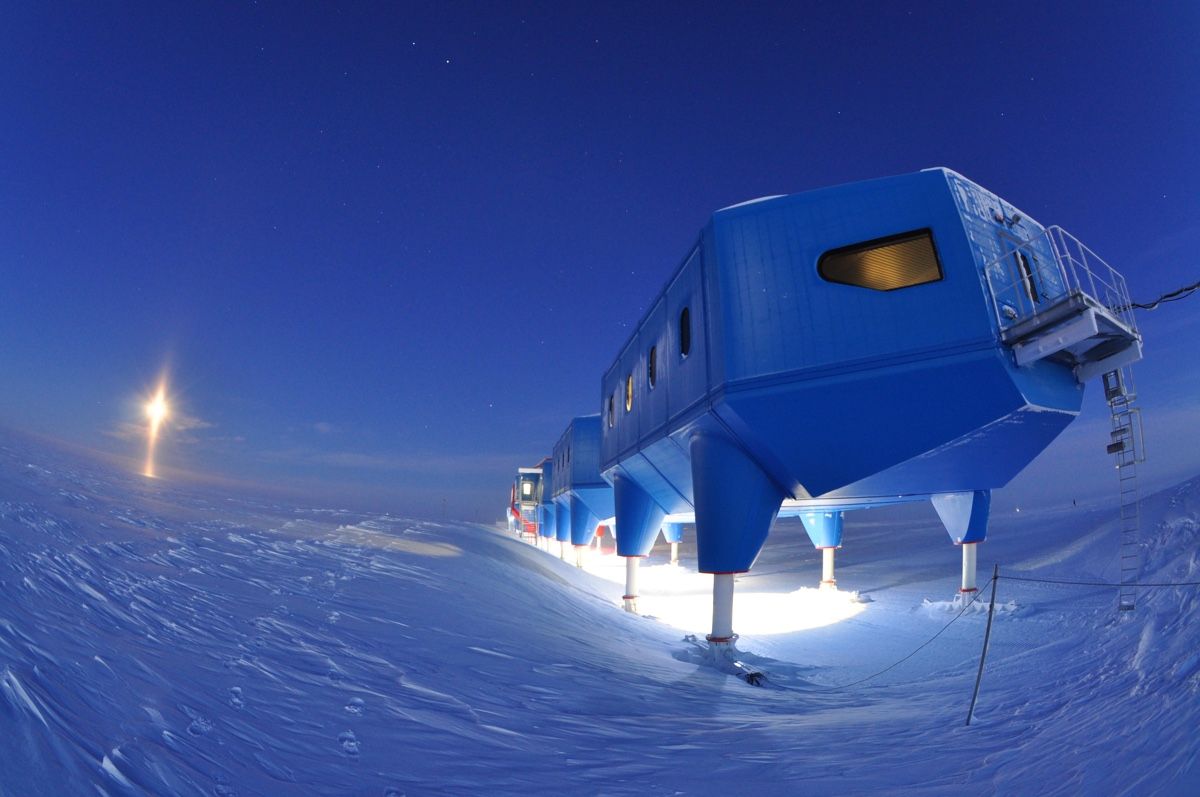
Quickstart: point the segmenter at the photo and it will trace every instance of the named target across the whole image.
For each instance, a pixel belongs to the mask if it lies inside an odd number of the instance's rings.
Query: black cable
[[[850,683],[823,687],[826,691],[833,691],[855,686],[878,677],[910,659],[938,638],[966,612],[978,599],[995,578],[994,577],[977,590],[971,600],[963,606],[959,613],[928,640],[922,644],[905,657],[874,674]]]
[[[1132,303],[1116,310],[1120,311],[1131,309],[1153,310],[1162,304],[1180,300],[1190,296],[1200,289],[1200,281],[1191,285],[1183,287],[1165,294],[1151,302],[1147,303]]]
[[[1120,583],[1065,580],[1027,577],[1021,577],[1005,575],[1001,579],[1030,582],[1085,586],[1110,587],[1168,587],[1191,586],[1200,586],[1200,581],[1188,582],[1136,582],[1124,584]]]

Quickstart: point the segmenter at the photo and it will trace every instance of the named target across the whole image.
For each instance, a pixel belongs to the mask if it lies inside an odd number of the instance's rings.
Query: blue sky
[[[116,454],[139,455],[127,429],[164,368],[178,413],[161,446],[165,464],[234,481],[298,489],[316,499],[436,515],[443,500],[467,519],[498,517],[513,469],[546,455],[571,416],[597,410],[600,373],[713,210],[749,198],[946,165],[996,191],[1042,222],[1062,224],[1125,273],[1136,298],[1146,299],[1200,278],[1200,90],[1200,6],[1184,2],[1152,4],[793,4],[264,4],[16,5],[0,31],[0,263],[0,424]],[[1138,372],[1151,446],[1150,479],[1166,481],[1200,472],[1200,297],[1142,316],[1148,357]],[[1084,417],[1013,488],[1033,501],[1107,489],[1103,407],[1092,390]]]

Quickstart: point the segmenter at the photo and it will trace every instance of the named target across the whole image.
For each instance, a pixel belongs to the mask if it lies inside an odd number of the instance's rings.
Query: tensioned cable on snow
[[[1080,581],[1003,575],[1000,579],[1029,582],[1057,584],[1077,586],[1117,587],[1167,587],[1200,586],[1200,581],[1186,582],[1133,582],[1124,584],[1120,583],[1092,581]]]
[[[978,599],[995,578],[994,576],[980,588],[976,592],[970,601],[965,604],[958,614],[929,639],[903,658],[897,661],[880,671],[861,679],[844,684],[824,687],[827,691],[838,690],[858,685],[882,675],[910,659],[937,639],[967,611]]]
[[[1080,581],[999,575],[989,579],[948,623],[931,637],[906,656],[875,673],[858,680],[843,684],[823,687],[826,691],[834,691],[851,687],[867,682],[884,674],[910,659],[937,639],[967,611],[982,595],[985,590],[994,581],[1006,580],[1074,586],[1090,586],[1116,588],[1123,587],[1175,587],[1200,586],[1200,581],[1188,582],[1143,582],[1127,584],[1094,581]]]

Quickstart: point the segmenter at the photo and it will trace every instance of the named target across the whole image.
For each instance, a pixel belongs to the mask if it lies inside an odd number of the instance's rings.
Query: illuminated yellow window
[[[941,280],[943,275],[930,230],[926,229],[869,241],[829,251],[822,255],[818,263],[818,271],[821,277],[832,282],[862,287],[879,291],[889,291]]]
[[[626,412],[631,411],[633,404],[633,379],[632,374],[628,374],[626,379],[625,388],[625,406]]]
[[[533,487],[533,483],[529,481],[524,481],[522,484],[522,494],[524,497],[528,497],[532,495]]]

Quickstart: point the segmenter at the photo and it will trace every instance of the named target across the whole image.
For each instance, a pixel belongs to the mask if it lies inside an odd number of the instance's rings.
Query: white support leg
[[[584,566],[585,551],[589,548],[585,545],[574,545],[575,555],[575,563],[576,567],[581,568]]]
[[[560,560],[565,561],[566,557],[565,556],[565,543],[561,540],[559,540],[559,550]]]
[[[834,576],[835,556],[835,548],[831,547],[826,547],[821,549],[823,558],[822,579],[819,585],[820,589],[831,590],[836,590],[836,580]]]
[[[639,573],[640,557],[632,556],[626,558],[626,578],[625,593],[623,597],[625,610],[628,612],[636,613],[637,609],[637,600],[639,592]]]
[[[713,611],[712,632],[707,638],[710,643],[724,644],[731,643],[734,637],[732,624],[734,585],[734,573],[719,573],[713,575]]]
[[[961,543],[962,553],[962,578],[960,594],[966,595],[977,591],[976,580],[977,543]]]
[[[670,562],[673,564],[677,564],[679,560],[678,552],[679,544],[673,541],[670,545],[671,555]]]

